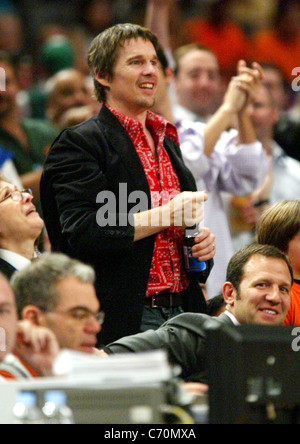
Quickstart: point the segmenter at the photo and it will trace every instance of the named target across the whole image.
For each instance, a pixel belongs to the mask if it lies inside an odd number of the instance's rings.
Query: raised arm
[[[256,85],[261,81],[263,74],[260,65],[254,64],[252,68],[247,68],[246,63],[241,60],[238,65],[238,76],[233,78],[230,83],[221,106],[208,122],[204,131],[204,139],[205,143],[204,150],[205,155],[209,157],[213,154],[216,145],[222,133],[231,126],[235,117],[238,119],[238,137],[237,144],[250,144],[256,142],[256,135],[249,115],[247,111],[247,106],[248,102],[255,90]]]
[[[158,36],[160,43],[164,50],[170,50],[171,46],[169,25],[170,27],[170,8],[179,0],[148,0],[146,10],[146,17],[145,26]]]

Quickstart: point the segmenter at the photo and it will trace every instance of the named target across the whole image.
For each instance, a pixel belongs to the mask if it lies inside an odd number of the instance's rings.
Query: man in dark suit
[[[183,229],[198,223],[202,220],[202,203],[207,199],[206,192],[198,192],[192,174],[185,166],[180,151],[176,128],[172,125],[149,111],[154,104],[159,73],[157,54],[158,42],[156,37],[149,31],[136,25],[117,25],[101,34],[93,41],[89,54],[89,64],[94,77],[97,97],[104,104],[99,115],[78,126],[64,131],[53,144],[45,163],[41,186],[41,198],[44,218],[53,249],[91,264],[95,269],[97,277],[96,288],[101,305],[106,314],[106,321],[99,340],[105,344],[129,334],[139,333],[145,320],[144,313],[150,313],[150,321],[159,326],[172,316],[183,311],[205,312],[206,304],[196,276],[186,276],[182,259],[182,243]],[[197,237],[193,252],[194,256],[205,262],[215,255],[214,237],[207,228]]]
[[[151,330],[141,334],[122,339],[108,346],[105,350],[108,354],[136,352],[144,352],[159,349],[167,350],[171,361],[182,368],[182,377],[187,381],[209,384],[209,376],[207,370],[207,329],[212,321],[220,325],[236,326],[244,324],[265,325],[282,325],[288,311],[290,303],[290,292],[293,281],[293,274],[291,266],[286,257],[281,251],[274,247],[255,244],[241,250],[234,255],[229,264],[227,272],[227,281],[223,287],[223,294],[226,305],[226,311],[217,318],[212,318],[203,314],[194,314],[188,313],[180,315],[172,319],[156,331]]]

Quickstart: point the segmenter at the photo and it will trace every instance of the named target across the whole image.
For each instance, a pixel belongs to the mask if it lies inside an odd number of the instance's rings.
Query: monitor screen
[[[210,413],[210,424],[220,424],[257,423],[261,424],[276,423],[300,423],[300,327],[242,326],[238,327],[221,325],[213,320],[206,325],[208,340],[208,363],[210,387],[209,393]]]

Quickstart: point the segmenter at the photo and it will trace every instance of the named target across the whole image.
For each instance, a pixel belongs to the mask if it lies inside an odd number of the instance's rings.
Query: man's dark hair
[[[93,41],[90,47],[88,57],[88,64],[92,75],[94,79],[96,97],[100,103],[105,103],[107,94],[107,88],[100,84],[95,77],[95,72],[101,77],[110,80],[113,78],[113,72],[115,64],[119,54],[119,51],[126,41],[141,38],[152,43],[157,53],[159,46],[158,38],[149,29],[133,24],[120,24],[112,27],[99,34]]]
[[[214,317],[219,315],[221,310],[226,308],[226,303],[225,301],[222,293],[220,293],[220,294],[208,300],[207,305],[207,314],[210,316]]]
[[[230,262],[227,269],[227,275],[226,280],[231,283],[238,292],[243,279],[245,266],[252,257],[257,255],[269,258],[275,259],[279,259],[285,262],[290,272],[291,276],[291,281],[293,284],[294,277],[292,268],[286,256],[282,251],[275,247],[268,245],[262,245],[254,243],[235,253]]]

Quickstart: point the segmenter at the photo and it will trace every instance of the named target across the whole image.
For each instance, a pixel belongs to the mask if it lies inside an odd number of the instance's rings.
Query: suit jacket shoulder
[[[195,381],[204,383],[208,383],[207,364],[207,341],[206,326],[210,321],[218,325],[233,325],[229,317],[224,314],[217,318],[212,318],[206,314],[189,313],[185,313],[171,319],[156,331],[150,330],[144,333],[124,338],[108,346],[105,350],[109,353],[143,352],[152,350],[165,349],[168,353],[171,362],[181,367],[182,371],[182,377],[187,381]]]

